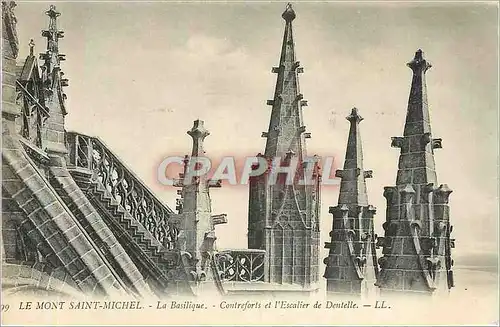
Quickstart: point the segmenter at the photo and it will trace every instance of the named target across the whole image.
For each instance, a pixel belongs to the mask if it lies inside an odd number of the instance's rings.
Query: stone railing
[[[217,253],[215,258],[217,266],[222,282],[256,282],[264,280],[264,270],[265,250],[251,249],[244,249],[242,250],[226,250]]]
[[[41,90],[34,90],[39,86],[33,83],[22,83],[18,81],[16,83],[16,89],[17,93],[16,102],[21,106],[21,116],[19,119],[20,135],[31,144],[43,150],[43,127],[46,120],[50,115],[48,110],[43,103],[43,97],[39,97],[38,94]]]
[[[66,135],[69,154],[69,165],[76,167],[90,170],[96,174],[98,179],[119,203],[161,243],[168,249],[175,249],[179,232],[174,220],[175,213],[158,199],[153,193],[100,139],[69,131]]]

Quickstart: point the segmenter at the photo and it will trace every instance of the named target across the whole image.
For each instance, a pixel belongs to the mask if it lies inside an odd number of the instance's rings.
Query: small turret
[[[367,296],[378,272],[375,251],[375,239],[373,219],[376,209],[368,203],[366,184],[366,179],[372,177],[372,170],[365,171],[363,167],[363,156],[361,136],[358,124],[364,119],[359,115],[357,108],[353,108],[350,115],[346,117],[350,124],[345,160],[343,170],[336,170],[336,177],[341,177],[341,185],[339,195],[338,205],[329,209],[333,217],[332,231],[330,232],[331,242],[325,244],[325,248],[329,249],[329,255],[324,261],[326,268],[324,276],[327,280],[327,294],[360,295]]]
[[[377,283],[383,294],[397,292],[431,294],[451,288],[453,284],[451,249],[454,245],[454,240],[450,238],[451,227],[449,219],[448,197],[452,191],[445,185],[438,186],[435,168],[434,150],[441,147],[441,139],[432,139],[425,75],[432,66],[423,56],[423,52],[419,48],[412,61],[406,65],[412,70],[412,81],[403,137],[392,137],[392,146],[401,149],[395,187],[385,187],[384,195],[387,201],[387,216],[384,225],[385,237],[379,239],[378,245],[382,247],[384,256],[379,259],[381,269]]]
[[[180,250],[190,255],[188,260],[190,272],[195,282],[202,282],[210,275],[209,266],[210,262],[209,260],[215,249],[215,225],[220,224],[227,223],[226,214],[211,216],[211,201],[209,191],[210,187],[219,187],[220,183],[208,179],[205,174],[197,173],[197,171],[203,171],[203,165],[207,163],[208,158],[206,158],[204,148],[204,140],[210,133],[204,126],[204,121],[200,120],[195,120],[192,129],[186,133],[192,137],[193,141],[192,153],[191,157],[186,156],[184,162],[184,171],[180,176],[181,178],[176,185],[183,188],[177,193],[182,196],[177,202],[177,207],[179,211],[179,218],[181,222],[181,233],[179,236]]]
[[[282,14],[285,23],[279,65],[271,69],[277,76],[274,97],[266,102],[272,108],[268,130],[262,133],[262,137],[266,138],[264,157],[268,163],[280,162],[279,167],[291,167],[288,171],[295,175],[291,177],[268,172],[250,179],[248,235],[248,248],[267,250],[264,280],[271,283],[300,285],[305,289],[315,288],[319,278],[319,183],[320,177],[317,159],[313,164],[306,155],[306,139],[311,137],[303,122],[302,109],[308,104],[299,88],[299,74],[304,71],[296,57],[292,23],[298,17],[289,3]],[[305,185],[299,182],[309,178],[307,171],[313,171],[312,183]],[[315,166],[307,166],[311,163]]]
[[[65,155],[67,152],[65,145],[65,130],[64,125],[65,121],[64,117],[67,113],[65,102],[66,100],[66,95],[63,90],[63,87],[68,86],[68,79],[63,78],[64,73],[61,70],[60,62],[65,60],[65,56],[59,52],[59,40],[64,37],[64,32],[58,28],[58,18],[61,14],[57,11],[55,6],[51,5],[46,13],[49,18],[48,30],[42,30],[42,36],[47,39],[47,48],[45,53],[41,53],[40,57],[45,63],[41,66],[43,87],[45,99],[45,103],[48,109],[50,116],[47,120],[46,139],[46,150],[52,158],[59,158]],[[57,164],[61,164],[61,160],[57,159]]]

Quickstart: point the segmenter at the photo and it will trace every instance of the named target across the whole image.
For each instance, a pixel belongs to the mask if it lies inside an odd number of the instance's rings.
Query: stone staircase
[[[174,229],[178,218],[168,207],[155,198],[151,191],[107,148],[101,140],[80,134],[70,133],[70,139],[80,142],[74,146],[69,145],[70,153],[68,169],[75,182],[85,194],[117,238],[127,251],[155,292],[159,295],[182,293],[191,293],[187,277],[184,271],[180,252],[176,246],[176,239],[169,237],[168,232],[178,233]],[[126,194],[126,186],[119,194],[116,179],[112,181],[109,177],[116,173],[116,166],[120,169],[122,180],[127,179],[129,185],[134,185],[141,195],[132,198]],[[89,155],[83,160],[78,160],[76,151],[82,156],[81,142],[85,138],[85,147],[98,147],[102,157],[107,159],[104,165],[104,159],[99,162],[93,158],[91,151],[87,148],[82,149]],[[153,209],[141,211],[144,207],[136,203],[150,203]],[[135,211],[132,207],[131,202],[135,202]],[[163,218],[158,214],[162,209]]]

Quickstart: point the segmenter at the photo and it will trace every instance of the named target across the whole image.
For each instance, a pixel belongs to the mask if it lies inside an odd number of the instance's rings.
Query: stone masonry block
[[[68,263],[72,261],[74,258],[78,256],[78,255],[71,246],[67,246],[63,248],[56,252],[56,254],[59,260],[64,263]]]
[[[28,214],[29,214],[37,210],[40,210],[41,208],[39,203],[37,199],[33,198],[32,197],[29,201],[25,202],[21,208],[22,210]]]
[[[56,253],[61,250],[67,247],[68,245],[67,239],[62,235],[59,233],[55,234],[54,233],[51,237],[46,239],[46,241]]]
[[[410,169],[420,167],[426,167],[425,156],[425,152],[418,152],[416,153],[400,154],[399,161],[398,168],[401,169]]]
[[[53,224],[50,220],[45,223],[41,224],[38,228],[39,231],[43,237],[47,239],[51,237],[51,236],[59,233],[59,230],[55,224]]]
[[[63,231],[63,233],[64,235],[67,240],[71,240],[75,238],[81,234],[81,232],[78,226],[77,225],[73,223],[71,227],[68,229]],[[68,219],[70,219],[69,216]]]
[[[67,231],[73,227],[77,227],[76,226],[74,222],[69,215],[65,214],[61,214],[61,215],[54,217],[52,219],[57,226],[63,231]]]
[[[332,289],[334,292],[347,293],[351,293],[352,291],[352,285],[351,281],[332,281],[333,285],[332,284]]]
[[[409,169],[399,169],[397,175],[397,182],[396,182],[398,185],[403,184],[410,184],[412,181],[412,171]]]
[[[14,200],[9,198],[3,198],[1,204],[2,213],[4,214],[11,213],[9,214],[16,213],[21,213],[22,211]],[[4,197],[6,195],[5,191],[4,193]]]
[[[65,132],[63,131],[59,132],[58,133],[58,142],[65,145]]]
[[[17,175],[12,171],[8,165],[4,164],[2,166],[2,181],[8,181],[12,180],[17,181],[18,179]]]
[[[389,267],[392,269],[399,269],[404,270],[413,269],[417,269],[419,264],[418,262],[418,258],[415,253],[414,251],[412,254],[406,255],[400,255],[395,258],[394,263]]]
[[[15,99],[16,95],[16,90],[15,86],[7,84],[2,84],[2,98],[7,99]]]
[[[39,226],[41,225],[48,220],[50,220],[50,216],[40,208],[38,208],[28,214],[28,217],[31,223],[35,226]]]
[[[10,85],[14,86],[16,83],[17,77],[15,73],[2,70],[2,84]]]
[[[48,288],[49,280],[50,280],[50,276],[45,273],[42,273],[40,276],[39,281],[38,279],[37,287],[41,288],[46,289]]]
[[[19,182],[15,182],[15,185],[9,182],[3,182],[2,185],[6,188],[11,188],[7,190],[9,191],[9,192],[18,204],[19,206],[23,206],[24,204],[32,199],[32,193],[25,187],[20,187],[21,184]],[[11,192],[14,191],[16,192]]]
[[[450,213],[450,209],[448,205],[436,205],[438,204],[434,205],[434,215],[437,220],[449,220]]]
[[[101,278],[98,279],[99,284],[103,286],[105,288],[110,287],[114,287],[115,282],[117,282],[115,277],[112,275],[110,274],[105,277]],[[117,285],[117,288],[121,288],[121,285],[120,287],[118,283]]]
[[[403,289],[407,290],[418,291],[428,291],[429,289],[426,281],[423,276],[422,272],[418,270],[414,270],[416,271],[404,271],[404,279],[403,277],[404,282]]]
[[[93,249],[91,249],[81,257],[82,260],[86,265],[93,273],[95,269],[96,269],[102,265],[107,268],[103,263],[97,252]],[[99,276],[97,275],[93,274],[97,277]]]
[[[76,280],[78,279],[77,276],[82,272],[87,270],[84,263],[83,262],[79,257],[77,257],[69,263],[67,263],[64,265],[69,274]],[[84,279],[80,279],[78,280],[82,280]]]
[[[423,137],[423,135],[413,135],[406,137],[408,138],[409,146],[409,152],[412,153],[421,152],[425,151],[425,143]]]
[[[392,269],[388,269],[384,271],[384,272],[381,283],[380,284],[382,285],[382,289],[392,289],[399,290],[403,289],[404,285],[403,274],[404,273],[402,270]]]

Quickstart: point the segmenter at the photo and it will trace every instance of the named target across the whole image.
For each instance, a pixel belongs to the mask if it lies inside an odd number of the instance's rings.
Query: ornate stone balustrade
[[[244,249],[240,250],[227,250],[216,253],[216,262],[222,282],[256,282],[264,280],[264,268],[265,250],[251,249]]]
[[[68,165],[92,171],[120,205],[124,208],[139,222],[161,243],[168,249],[175,249],[178,237],[179,231],[174,220],[175,213],[158,199],[153,193],[100,139],[69,131],[66,136],[69,153]]]

